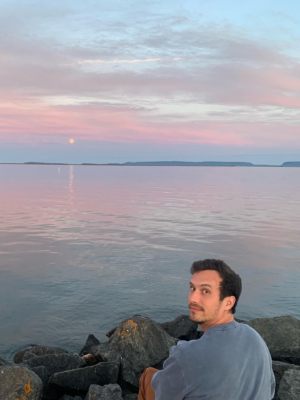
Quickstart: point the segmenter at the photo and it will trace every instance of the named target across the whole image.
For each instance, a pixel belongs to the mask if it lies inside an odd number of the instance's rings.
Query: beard
[[[204,309],[197,306],[196,307],[201,313],[202,314],[198,315],[197,316],[198,312],[190,311],[190,317],[191,321],[195,322],[201,325],[202,324],[217,317],[218,314],[221,307],[222,302],[219,302],[218,306],[217,306],[213,312],[207,313],[206,313]],[[189,307],[194,306],[191,304],[189,304]]]

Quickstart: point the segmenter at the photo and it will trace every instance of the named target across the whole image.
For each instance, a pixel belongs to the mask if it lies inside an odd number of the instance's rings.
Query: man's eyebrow
[[[205,284],[200,284],[199,287],[201,287],[206,286],[211,288],[212,290],[212,286],[210,284],[204,283]],[[195,286],[191,281],[190,284],[190,285]]]

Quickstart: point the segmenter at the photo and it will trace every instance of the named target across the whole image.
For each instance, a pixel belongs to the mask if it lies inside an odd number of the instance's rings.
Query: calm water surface
[[[243,292],[237,308],[236,317],[248,320],[257,317],[269,317],[288,314],[300,318],[299,296],[300,272],[300,168],[145,167],[45,166],[25,165],[0,165],[0,356],[9,359],[19,349],[31,343],[61,346],[71,351],[79,351],[90,333],[105,341],[105,333],[123,319],[138,313],[162,322],[188,312],[187,303],[190,264],[195,260],[207,258],[222,258],[243,278]]]

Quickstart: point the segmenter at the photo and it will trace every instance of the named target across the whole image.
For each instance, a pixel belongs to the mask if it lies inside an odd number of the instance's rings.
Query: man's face
[[[217,271],[209,270],[193,273],[190,285],[190,290],[188,302],[190,313],[190,319],[200,324],[205,324],[212,325],[224,316],[224,300],[220,302],[220,283],[222,279]],[[226,315],[229,311],[225,311]]]

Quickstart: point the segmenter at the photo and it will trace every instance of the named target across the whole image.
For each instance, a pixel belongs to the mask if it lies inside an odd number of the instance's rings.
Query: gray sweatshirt
[[[233,321],[229,323],[208,328],[200,339],[188,341],[179,341],[177,345],[171,348],[169,358],[164,362],[163,369],[154,374],[151,384],[155,392],[155,400],[180,400],[184,399],[197,400],[269,400],[273,398],[275,390],[275,378],[272,369],[272,360],[266,344],[260,335],[253,329],[247,325]]]

